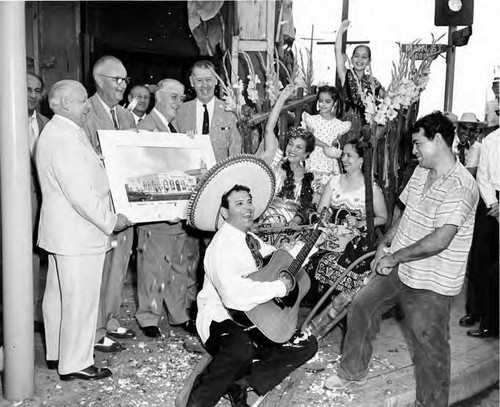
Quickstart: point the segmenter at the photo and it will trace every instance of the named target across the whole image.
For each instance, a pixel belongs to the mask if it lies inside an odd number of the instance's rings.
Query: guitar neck
[[[318,239],[322,232],[320,229],[314,229],[311,235],[306,242],[298,254],[292,262],[289,267],[289,271],[292,275],[296,275],[302,266],[311,250]]]

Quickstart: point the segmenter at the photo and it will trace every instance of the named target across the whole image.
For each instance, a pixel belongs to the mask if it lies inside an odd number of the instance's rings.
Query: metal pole
[[[30,397],[34,394],[34,341],[33,308],[32,245],[30,178],[30,162],[28,144],[25,21],[25,2],[0,2],[0,53],[2,60],[0,68],[0,160],[1,207],[2,217],[3,293],[3,310],[5,365],[3,395],[10,400],[20,400]]]
[[[452,112],[453,104],[453,93],[454,81],[455,59],[455,48],[452,44],[452,33],[456,31],[456,26],[449,26],[448,39],[448,45],[451,45],[447,50],[446,59],[446,77],[445,86],[444,109],[445,112]]]

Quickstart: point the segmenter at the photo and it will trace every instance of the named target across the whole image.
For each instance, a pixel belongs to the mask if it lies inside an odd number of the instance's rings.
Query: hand
[[[387,255],[389,251],[389,247],[384,244],[379,244],[377,248],[376,253],[374,258],[370,264],[370,267],[372,271],[376,271],[377,266],[380,260]]]
[[[392,270],[398,264],[393,255],[389,254],[381,258],[377,264],[376,269],[375,271],[380,275],[389,275]]]
[[[326,145],[325,146],[321,146],[323,147],[323,151],[326,156],[330,158],[340,158],[342,153],[340,149],[334,147],[330,147]]]
[[[344,219],[346,219],[348,226],[355,227],[357,227],[358,223],[357,219],[353,216],[348,216]]]
[[[291,278],[287,275],[285,276],[280,276],[279,280],[283,282],[285,284],[286,290],[286,295],[288,295],[292,289],[293,285],[293,282]]]
[[[117,218],[116,223],[114,228],[114,232],[119,232],[127,228],[133,224],[125,215],[119,213],[118,215],[117,213]]]
[[[350,21],[346,19],[347,20],[343,20],[339,28],[339,32],[343,33],[342,34],[347,31],[350,25]]]
[[[139,101],[137,97],[134,97],[130,103],[128,104],[127,108],[129,111],[133,111],[137,105]]]
[[[488,216],[492,216],[496,218],[498,221],[499,215],[499,204],[498,202],[494,202],[496,203],[492,204],[488,212],[487,213]]]
[[[195,132],[193,130],[189,130],[185,132],[186,136],[190,138],[192,140],[196,139],[195,138]]]
[[[333,231],[330,229],[322,227],[318,228],[323,232],[318,239],[315,244],[316,247],[320,247],[321,246],[329,239],[330,239],[331,235],[333,235]]]

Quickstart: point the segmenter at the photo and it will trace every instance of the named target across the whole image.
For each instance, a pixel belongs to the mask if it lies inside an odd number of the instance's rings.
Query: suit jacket
[[[91,145],[82,129],[60,116],[55,115],[51,121],[47,124],[38,141],[36,152],[36,161],[43,198],[40,217],[38,245],[49,252],[62,255],[75,255],[105,253],[109,248],[109,236],[112,232],[116,223],[116,216],[112,211],[108,179],[102,163]]]
[[[236,125],[237,119],[234,113],[225,111],[223,102],[219,99],[215,97],[215,102],[213,115],[211,120],[209,133],[216,161],[220,161],[224,159],[237,154],[241,154],[242,150],[242,143],[241,136]],[[196,132],[197,127],[196,118],[196,99],[182,105],[178,111],[174,124],[180,133],[184,133],[189,130]]]
[[[155,111],[154,108],[138,125],[138,129],[142,130],[162,132],[170,132],[170,130],[163,122]]]
[[[115,130],[113,122],[104,108],[97,94],[95,94],[88,99],[88,106],[84,112],[83,127],[95,151],[99,154],[101,154],[100,144],[97,133],[98,130]],[[123,130],[136,129],[135,121],[133,115],[126,109],[118,105],[116,105],[116,112],[120,131]]]
[[[38,226],[40,207],[42,197],[41,196],[41,192],[40,185],[38,180],[38,176],[35,163],[35,157],[31,155],[31,196],[32,218],[32,231],[35,243],[36,241],[36,233]],[[37,122],[39,130],[39,134],[41,134],[45,126],[49,121],[49,119],[37,112],[36,117]]]

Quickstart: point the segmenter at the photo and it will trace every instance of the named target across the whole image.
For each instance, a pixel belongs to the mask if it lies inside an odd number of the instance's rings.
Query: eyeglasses
[[[124,82],[128,85],[130,82],[130,77],[116,77],[108,75],[102,74],[98,74],[101,76],[107,77],[115,80],[116,84],[119,85],[123,83]]]

